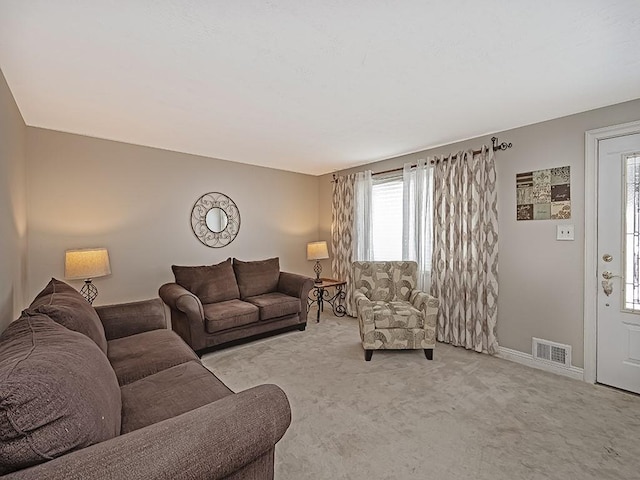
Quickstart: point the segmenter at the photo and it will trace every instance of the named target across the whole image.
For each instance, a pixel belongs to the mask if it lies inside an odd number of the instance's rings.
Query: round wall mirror
[[[228,222],[228,218],[224,210],[218,207],[213,207],[208,211],[206,215],[205,220],[207,226],[211,231],[215,233],[219,233],[223,231],[227,226]]]
[[[191,217],[191,223],[193,231],[198,240],[205,245],[214,248],[218,248],[226,246],[234,240],[239,232],[240,224],[240,218],[239,211],[235,203],[227,196],[218,192],[211,192],[203,195],[196,201],[192,210]]]

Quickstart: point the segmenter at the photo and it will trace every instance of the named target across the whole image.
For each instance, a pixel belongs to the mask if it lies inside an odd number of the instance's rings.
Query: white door
[[[596,378],[598,382],[640,394],[640,133],[600,141],[598,149],[598,263],[597,352]]]

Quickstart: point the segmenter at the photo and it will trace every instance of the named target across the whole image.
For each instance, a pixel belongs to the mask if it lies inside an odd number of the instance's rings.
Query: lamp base
[[[313,282],[317,284],[322,283],[322,278],[321,280],[320,275],[322,271],[322,267],[318,259],[316,262],[314,266],[314,271],[316,274],[316,278]]]
[[[97,296],[98,294],[97,286],[93,285],[91,279],[86,279],[84,284],[80,291],[81,295],[88,301],[91,305]]]

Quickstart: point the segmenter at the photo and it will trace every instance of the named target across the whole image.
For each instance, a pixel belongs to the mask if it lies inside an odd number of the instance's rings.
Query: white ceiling
[[[0,66],[28,125],[299,172],[319,174],[640,97],[640,1],[636,0],[306,0],[101,0],[0,0]]]

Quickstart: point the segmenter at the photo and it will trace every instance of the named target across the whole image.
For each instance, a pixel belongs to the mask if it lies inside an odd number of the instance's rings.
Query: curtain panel
[[[331,237],[332,257],[331,261],[333,276],[337,279],[342,279],[347,282],[345,290],[346,296],[345,300],[346,312],[349,316],[354,316],[352,305],[352,281],[351,264],[353,252],[355,188],[356,174],[338,177],[333,183],[332,202],[332,218]]]
[[[434,169],[434,230],[431,285],[431,294],[440,299],[437,329],[437,340],[481,352],[496,354],[498,349],[496,330],[498,285],[498,236],[496,175],[493,150],[483,147],[480,154],[474,155],[472,151],[461,152],[455,157],[439,158]]]

